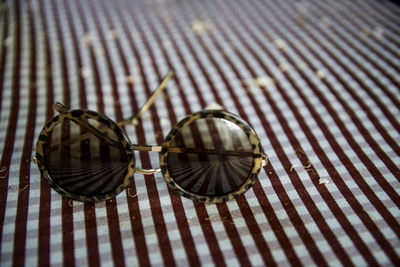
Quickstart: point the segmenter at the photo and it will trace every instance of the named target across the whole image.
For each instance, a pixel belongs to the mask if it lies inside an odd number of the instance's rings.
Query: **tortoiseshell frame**
[[[243,194],[251,188],[256,181],[261,168],[263,159],[265,158],[259,138],[253,129],[241,118],[229,112],[221,110],[204,110],[192,114],[186,117],[173,127],[165,139],[160,154],[160,161],[161,171],[163,174],[165,180],[172,190],[192,200],[207,203],[220,203],[234,199],[237,196]],[[203,118],[221,118],[232,122],[239,126],[245,133],[247,135],[252,146],[253,160],[252,168],[245,182],[237,189],[224,195],[218,196],[211,196],[195,194],[186,190],[177,184],[171,176],[169,172],[167,164],[168,150],[171,142],[178,133],[180,129],[198,119],[202,119]]]
[[[249,190],[257,179],[259,173],[262,165],[262,161],[266,159],[262,149],[260,141],[254,130],[243,120],[239,117],[226,111],[218,110],[202,110],[186,117],[173,127],[167,136],[161,148],[160,157],[160,161],[161,171],[167,184],[174,191],[187,198],[204,203],[219,203],[231,200]],[[52,188],[62,195],[73,200],[84,201],[101,201],[109,199],[115,196],[124,190],[131,183],[135,169],[135,160],[133,147],[125,133],[115,122],[103,115],[94,111],[84,110],[72,110],[58,114],[44,126],[39,136],[36,147],[36,153],[35,157],[42,176]],[[178,185],[170,175],[167,165],[168,149],[171,142],[181,128],[200,118],[221,118],[232,122],[239,126],[247,135],[252,146],[253,161],[252,168],[245,182],[240,187],[233,191],[221,196],[206,196],[195,194],[184,189]],[[89,118],[100,122],[110,128],[117,136],[125,148],[129,162],[127,169],[128,171],[122,184],[110,192],[93,196],[82,196],[66,190],[57,184],[50,176],[47,170],[44,155],[44,150],[47,143],[48,134],[52,131],[55,126],[65,120],[77,121],[81,117]]]
[[[128,187],[133,178],[135,163],[134,152],[131,143],[123,130],[114,122],[112,120],[101,114],[93,111],[85,110],[72,110],[70,111],[64,112],[57,115],[44,126],[39,136],[36,147],[36,153],[35,157],[37,161],[38,166],[43,178],[47,181],[49,185],[59,193],[64,196],[71,199],[81,201],[101,201],[109,199],[115,196]],[[125,149],[128,160],[127,173],[122,184],[115,189],[109,192],[92,196],[84,196],[65,190],[52,179],[49,174],[46,167],[44,151],[47,144],[48,135],[56,125],[66,120],[78,121],[81,117],[92,119],[105,125],[113,131],[119,139]]]

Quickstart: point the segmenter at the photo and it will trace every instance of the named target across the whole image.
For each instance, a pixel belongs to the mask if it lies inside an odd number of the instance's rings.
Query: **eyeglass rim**
[[[211,204],[212,203],[220,203],[232,200],[238,196],[243,194],[249,190],[257,180],[259,172],[260,172],[264,155],[260,140],[258,136],[252,127],[248,123],[238,116],[225,110],[203,110],[191,114],[179,121],[170,131],[166,137],[160,153],[160,166],[164,179],[170,188],[175,192],[194,201]],[[169,172],[167,160],[168,156],[168,149],[174,137],[178,134],[180,129],[188,125],[194,121],[203,118],[221,118],[233,122],[242,129],[247,136],[252,147],[253,159],[252,167],[250,172],[244,183],[236,189],[223,195],[215,196],[202,195],[191,192],[183,188],[176,182]]]
[[[70,199],[85,202],[87,201],[96,202],[108,200],[117,195],[127,188],[131,183],[134,175],[135,165],[135,158],[131,143],[125,132],[113,120],[102,114],[94,111],[82,109],[71,110],[58,114],[45,124],[41,131],[37,140],[35,158],[39,169],[46,182],[56,191],[62,195]],[[44,151],[49,133],[53,130],[55,126],[67,119],[74,121],[76,119],[81,116],[98,121],[108,127],[115,133],[122,144],[126,153],[128,159],[127,172],[123,180],[123,182],[114,189],[108,192],[89,196],[78,194],[70,191],[64,188],[55,181],[54,181],[48,171],[45,159]]]

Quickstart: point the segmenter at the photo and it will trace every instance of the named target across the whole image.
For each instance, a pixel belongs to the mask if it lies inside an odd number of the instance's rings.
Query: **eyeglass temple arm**
[[[122,126],[128,123],[132,123],[135,124],[142,114],[149,109],[154,102],[158,95],[165,89],[166,85],[171,78],[172,78],[175,73],[175,69],[170,69],[169,71],[162,80],[162,81],[158,87],[151,95],[148,99],[139,110],[138,112],[130,117],[124,119],[116,123],[120,126]],[[69,109],[64,105],[59,102],[56,102],[53,107],[56,111],[60,113],[67,112]]]
[[[168,73],[167,73],[158,87],[151,95],[149,98],[139,110],[136,114],[117,123],[120,126],[127,125],[125,124],[131,123],[135,124],[142,114],[149,109],[154,102],[157,96],[161,93],[163,89],[165,89],[167,82],[172,78],[175,73],[175,69],[170,69]],[[115,146],[119,146],[117,142],[114,141],[106,136],[100,131],[93,127],[89,124],[78,119],[73,121],[77,122],[81,126],[87,129],[89,133],[84,134],[73,139],[63,142],[63,145],[71,144],[80,141],[82,141],[90,137],[91,133],[102,139],[108,143]],[[57,112],[61,113],[69,111],[69,110],[66,106],[59,102],[57,102],[52,106]]]
[[[124,119],[116,123],[120,126],[121,126],[125,125],[129,123],[136,124],[138,120],[144,112],[148,110],[154,102],[157,97],[163,90],[168,82],[173,76],[175,74],[175,70],[174,69],[170,69],[168,73],[166,75],[162,80],[162,81],[156,90],[155,90],[144,104],[135,115],[132,116]]]

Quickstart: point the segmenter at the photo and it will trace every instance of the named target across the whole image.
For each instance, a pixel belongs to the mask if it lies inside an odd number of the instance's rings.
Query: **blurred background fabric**
[[[400,259],[400,6],[392,1],[349,1],[191,0],[80,1],[76,0],[0,1],[0,265],[129,266],[165,265],[170,266],[261,266],[266,265],[399,266]],[[32,161],[37,137],[46,121],[55,115],[51,105],[58,100],[69,107],[96,110],[116,120],[135,114],[171,67],[175,68],[176,74],[163,94],[136,125],[124,128],[133,144],[161,144],[169,131],[182,117],[211,105],[219,105],[248,121],[259,135],[269,162],[261,171],[258,182],[244,195],[224,204],[203,205],[182,197],[170,191],[161,174],[146,177],[136,173],[129,188],[110,201],[96,203],[81,203],[63,198],[42,180],[37,167]],[[159,167],[158,153],[136,153],[136,166]]]

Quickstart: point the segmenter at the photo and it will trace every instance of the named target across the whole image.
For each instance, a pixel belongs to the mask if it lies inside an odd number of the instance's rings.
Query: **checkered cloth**
[[[2,0],[0,11],[0,265],[74,265],[78,266],[193,265],[243,266],[278,265],[342,265],[346,266],[381,265],[400,265],[400,247],[400,6],[392,1],[317,1],[206,0],[202,1],[164,0],[136,1]],[[135,175],[130,187],[111,200],[94,204],[77,202],[61,197],[42,180],[37,167],[32,161],[36,139],[46,121],[55,116],[51,105],[57,100],[69,107],[96,110],[116,120],[135,114],[171,67],[176,68],[176,77],[136,126],[126,126],[131,143],[161,145],[168,131],[182,118],[209,105],[219,105],[248,121],[259,135],[269,162],[261,171],[258,182],[244,195],[224,204],[204,205],[179,196],[170,190],[160,174],[152,176]],[[137,166],[156,169],[159,165],[158,153],[136,153]]]

